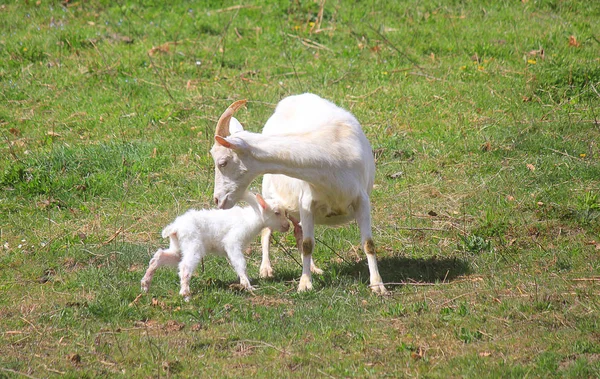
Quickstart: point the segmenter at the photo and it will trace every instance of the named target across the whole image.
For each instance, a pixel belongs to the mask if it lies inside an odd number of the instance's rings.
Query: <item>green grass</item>
[[[415,376],[438,377],[600,377],[599,279],[600,275],[600,35],[600,5],[592,1],[459,2],[425,1],[390,2],[309,1],[211,2],[61,2],[9,1],[0,10],[0,377],[192,376],[213,377],[392,377]],[[315,258],[326,274],[314,277],[314,292],[295,293],[300,272],[292,235],[277,235],[273,255],[275,279],[258,280],[259,247],[256,241],[248,258],[249,275],[258,289],[253,295],[229,288],[238,278],[224,259],[210,258],[192,281],[193,300],[186,304],[178,295],[177,273],[167,269],[157,272],[150,294],[138,298],[140,280],[152,253],[165,243],[158,235],[163,226],[190,207],[210,207],[214,168],[209,153],[216,119],[234,99],[250,100],[238,117],[248,129],[258,132],[282,97],[307,91],[317,93],[352,111],[360,121],[377,155],[377,176],[372,198],[374,231],[382,276],[392,294],[383,298],[369,293],[367,266],[356,225],[318,230]]]

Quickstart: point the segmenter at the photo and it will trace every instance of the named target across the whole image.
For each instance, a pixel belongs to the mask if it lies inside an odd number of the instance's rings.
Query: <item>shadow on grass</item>
[[[461,276],[471,274],[471,267],[468,261],[457,257],[441,257],[419,258],[395,257],[385,257],[378,259],[378,267],[384,283],[404,283],[419,282],[424,283],[449,282]],[[347,262],[323,264],[316,264],[325,271],[323,275],[313,275],[313,279],[321,281],[326,287],[342,277],[351,277],[369,286],[369,271],[367,261],[365,258],[358,262]],[[300,279],[301,267],[295,269],[275,270],[275,276],[270,281],[292,281]]]
[[[414,282],[433,283],[445,281],[451,281],[458,277],[471,273],[470,264],[466,261],[457,257],[441,258],[437,257],[423,258],[391,257],[385,257],[378,260],[378,267],[384,283],[397,283]],[[338,264],[341,266],[339,270],[342,275],[349,275],[357,278],[367,285],[369,282],[369,273],[367,261],[365,259],[350,265],[346,263]]]
[[[378,257],[378,267],[383,281],[389,285],[415,282],[424,283],[450,282],[460,276],[467,275],[472,272],[470,264],[465,258],[456,256],[448,257],[433,256],[426,258],[414,258],[399,256]],[[326,262],[320,262],[317,255],[317,265],[324,270],[324,275],[313,275],[313,280],[321,286],[326,287],[338,285],[345,279],[350,279],[369,286],[369,272],[366,257],[357,262],[346,260],[337,262],[333,260]],[[240,291],[238,278],[226,279],[215,277],[216,273],[221,270],[232,270],[224,259],[218,263],[222,268],[216,271],[210,270],[205,274],[198,268],[199,275],[192,279],[196,288],[208,288],[226,290]],[[111,252],[117,251],[121,253],[115,255],[113,264],[122,269],[129,267],[134,263],[140,264],[143,269],[140,273],[145,270],[148,257],[147,249],[136,245],[122,244],[116,249],[112,246]],[[298,282],[302,269],[298,264],[281,266],[274,265],[274,277],[267,279],[255,277],[251,278],[252,285],[259,285],[269,283]],[[176,269],[164,268],[175,272]],[[104,253],[104,249],[100,249],[99,253]],[[111,255],[104,254],[105,258]],[[177,281],[174,275],[172,280]]]

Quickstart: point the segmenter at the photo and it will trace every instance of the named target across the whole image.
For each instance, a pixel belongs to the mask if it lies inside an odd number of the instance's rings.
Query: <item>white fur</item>
[[[240,130],[236,123],[236,132],[225,138],[215,136],[215,144],[211,150],[215,165],[215,201],[220,208],[229,208],[238,201],[252,180],[263,173],[263,193],[265,197],[280,205],[294,217],[300,217],[302,235],[303,270],[298,291],[312,289],[311,276],[312,252],[314,245],[314,224],[339,225],[356,219],[360,229],[362,243],[368,258],[371,288],[377,293],[384,293],[385,289],[378,271],[372,239],[370,208],[370,194],[374,183],[375,165],[370,144],[355,117],[347,111],[312,93],[288,97],[282,100],[260,134]],[[269,275],[270,264],[265,264],[265,256],[268,262],[268,239],[270,235],[268,231],[262,233],[263,251],[263,263],[260,274]]]
[[[167,250],[159,249],[150,261],[149,266],[141,282],[142,291],[147,292],[156,269],[162,265],[174,266],[179,265],[179,274],[181,282],[180,294],[188,301],[190,295],[189,282],[192,274],[203,257],[208,253],[226,255],[239,277],[241,286],[249,290],[253,289],[246,274],[246,263],[242,252],[252,239],[264,228],[271,228],[281,231],[288,231],[289,223],[284,212],[277,206],[272,207],[259,199],[255,200],[253,196],[246,195],[245,199],[251,206],[242,208],[236,207],[226,210],[191,210],[180,216],[162,231],[162,238],[170,238],[170,246]]]

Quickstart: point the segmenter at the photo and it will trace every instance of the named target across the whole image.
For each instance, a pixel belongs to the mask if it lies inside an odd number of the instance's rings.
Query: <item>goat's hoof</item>
[[[383,283],[378,283],[380,284],[373,284],[370,286],[373,293],[380,295],[387,295],[388,293]]]
[[[149,284],[143,281],[141,284],[141,290],[145,293],[147,293],[149,290]]]
[[[178,293],[182,296],[185,302],[189,302],[191,298],[191,294],[189,290],[183,290]]]
[[[302,275],[300,279],[300,282],[298,288],[298,292],[303,292],[308,291],[313,289],[312,283],[310,277],[306,276],[307,275]]]
[[[319,268],[315,265],[312,265],[311,268],[311,272],[314,274],[321,275],[325,272],[323,270]]]
[[[270,267],[261,267],[259,273],[260,278],[272,278],[273,276],[273,269]]]

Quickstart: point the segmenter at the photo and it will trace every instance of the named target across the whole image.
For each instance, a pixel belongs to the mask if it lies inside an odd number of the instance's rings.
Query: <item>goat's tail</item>
[[[171,223],[170,225],[169,225],[163,229],[162,233],[162,237],[165,238],[169,237],[170,241],[170,245],[169,249],[173,251],[180,252],[180,245],[177,233],[177,231],[173,226]]]

